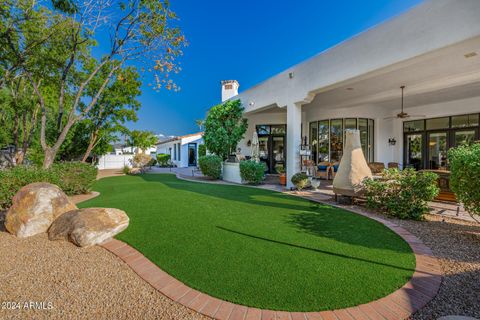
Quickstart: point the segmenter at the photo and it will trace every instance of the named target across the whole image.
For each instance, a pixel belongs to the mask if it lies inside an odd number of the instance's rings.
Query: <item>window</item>
[[[358,129],[360,132],[360,139],[362,147],[362,150],[367,161],[373,161],[374,157],[374,119],[356,118],[346,118],[344,119],[336,119],[316,121],[310,123],[310,142],[313,154],[312,159],[317,163],[325,161],[332,161],[330,162],[340,161],[343,154],[345,130],[350,129]]]
[[[178,145],[178,161],[181,161],[181,143],[176,144]]]
[[[414,120],[416,121],[412,121],[404,122],[404,132],[410,132],[423,131],[424,129],[424,120]]]
[[[233,88],[234,87],[230,84],[226,84],[225,86],[225,90],[228,90]]]
[[[318,130],[319,134],[318,143],[318,162],[327,161],[329,161],[329,128],[329,120],[318,121]]]
[[[175,148],[173,148],[174,150],[174,160],[177,160],[177,150],[176,145],[175,143],[173,147]]]
[[[452,119],[452,128],[461,128],[477,126],[479,125],[479,115],[477,114],[472,114],[470,115],[453,116]]]
[[[332,162],[336,161],[340,161],[343,154],[343,134],[344,136],[343,127],[343,119],[332,119],[330,129],[330,157]]]
[[[448,170],[448,162],[447,155],[450,148],[466,144],[470,144],[479,138],[479,114],[469,114],[467,115],[462,115],[404,122],[404,165],[420,169]]]
[[[256,126],[257,134],[260,135],[266,135],[270,134],[270,126],[268,125],[258,125]]]
[[[449,128],[449,117],[442,117],[444,118],[439,118],[427,119],[426,122],[426,130],[430,130],[443,129]]]

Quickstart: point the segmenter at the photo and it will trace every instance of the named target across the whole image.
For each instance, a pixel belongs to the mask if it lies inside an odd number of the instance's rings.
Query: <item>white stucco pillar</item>
[[[287,135],[286,139],[287,143],[287,153],[286,157],[287,163],[286,167],[287,181],[287,188],[292,187],[291,178],[295,173],[299,172],[301,168],[300,163],[300,156],[299,156],[301,140],[301,128],[302,118],[301,105],[293,103],[287,105]]]

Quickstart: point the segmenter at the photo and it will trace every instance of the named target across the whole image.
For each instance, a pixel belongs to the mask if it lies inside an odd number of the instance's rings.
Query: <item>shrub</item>
[[[219,179],[221,176],[222,159],[218,156],[214,155],[208,155],[199,158],[199,163],[200,171],[201,169],[203,175],[210,177],[214,179]]]
[[[206,146],[205,144],[200,144],[198,147],[198,155],[199,157],[206,156],[207,151]]]
[[[133,167],[138,168],[142,168],[148,165],[152,158],[151,156],[143,153],[138,153],[136,154],[135,154],[132,160],[132,163]]]
[[[130,173],[130,167],[128,165],[124,165],[124,167],[122,169],[123,174],[127,174],[126,175]]]
[[[0,210],[6,210],[11,204],[12,197],[24,186],[36,182],[47,182],[59,186],[67,195],[82,194],[91,191],[92,185],[96,178],[97,173],[97,169],[89,164],[76,162],[67,162],[55,164],[49,169],[45,169],[34,166],[18,166],[8,170],[4,170],[0,171]]]
[[[418,220],[422,218],[423,214],[428,213],[428,201],[432,200],[438,195],[439,191],[437,184],[438,175],[430,172],[418,172],[411,168],[401,171],[394,169],[385,170],[382,179],[372,180],[374,179],[368,179],[364,180],[365,194],[367,198],[367,206],[371,208],[384,210],[388,214],[403,219],[413,219]]]
[[[291,181],[299,191],[305,188],[308,184],[308,177],[305,173],[299,172],[301,173],[297,173],[292,176]]]
[[[157,160],[159,164],[160,167],[165,167],[169,166],[171,157],[169,154],[158,154],[157,156]]]
[[[283,165],[277,165],[276,164],[275,169],[278,174],[285,174],[286,171]]]
[[[244,181],[250,184],[258,184],[263,180],[265,171],[266,169],[265,163],[261,162],[258,163],[252,160],[247,160],[245,161],[241,161],[240,164],[240,175],[243,181]]]
[[[152,157],[148,164],[147,165],[151,167],[156,165],[157,164],[157,160]]]
[[[57,163],[53,164],[50,170],[55,178],[57,176],[60,178],[58,186],[68,195],[82,194],[90,192],[93,184],[97,176],[97,168],[90,164],[79,162],[65,162],[61,163]]]
[[[480,215],[480,143],[476,143],[469,146],[462,146],[455,148],[449,150],[448,157],[450,165],[451,174],[450,179],[450,186],[452,190],[456,195],[458,201],[462,203],[467,211],[472,215]]]
[[[206,146],[209,151],[225,160],[236,151],[237,145],[244,135],[248,126],[247,119],[243,118],[244,109],[240,100],[231,100],[223,102],[225,103],[212,107],[209,111],[205,123],[205,130],[203,138]]]

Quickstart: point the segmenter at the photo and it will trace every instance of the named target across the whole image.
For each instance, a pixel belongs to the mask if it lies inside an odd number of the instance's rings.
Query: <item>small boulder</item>
[[[48,231],[49,240],[59,240],[61,239],[68,240],[81,247],[91,246],[102,243],[126,229],[129,223],[129,219],[125,212],[121,210],[112,208],[87,208],[70,211],[64,214],[54,221]]]
[[[27,237],[46,232],[54,220],[61,215],[66,212],[77,209],[76,205],[72,202],[69,199],[61,189],[54,185],[47,183],[32,183],[20,189],[14,197],[12,201],[12,205],[6,213],[5,222],[5,229],[18,237]]]

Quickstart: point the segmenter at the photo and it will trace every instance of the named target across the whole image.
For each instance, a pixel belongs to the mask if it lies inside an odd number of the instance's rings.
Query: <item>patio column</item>
[[[286,157],[287,163],[286,168],[287,184],[287,188],[292,187],[291,178],[294,174],[300,171],[300,156],[299,158],[301,139],[301,119],[302,121],[301,104],[291,103],[287,105],[287,137],[286,135],[287,151]]]

